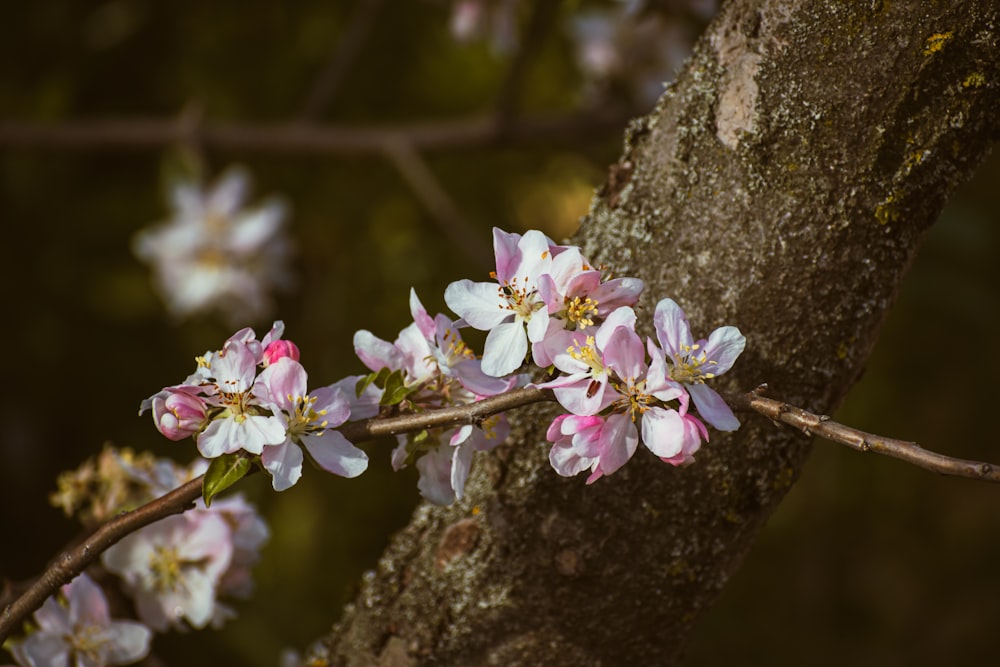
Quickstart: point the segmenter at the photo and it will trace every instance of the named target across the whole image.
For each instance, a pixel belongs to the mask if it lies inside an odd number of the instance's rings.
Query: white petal
[[[303,441],[310,456],[324,470],[343,477],[353,478],[363,473],[368,468],[368,458],[365,452],[356,447],[341,434],[333,430],[325,430],[322,435],[304,436]]]
[[[272,486],[275,491],[283,491],[294,485],[300,479],[302,472],[303,455],[300,448],[287,440],[284,444],[265,447],[260,459],[264,467],[272,476]]]
[[[449,308],[461,317],[472,327],[481,330],[490,330],[512,315],[508,308],[506,299],[501,296],[499,286],[495,283],[474,283],[467,279],[450,283],[445,292],[445,300]]]
[[[523,364],[528,347],[523,325],[517,321],[501,324],[492,329],[488,335],[485,343],[482,364],[483,373],[495,377],[500,377],[510,374]]]

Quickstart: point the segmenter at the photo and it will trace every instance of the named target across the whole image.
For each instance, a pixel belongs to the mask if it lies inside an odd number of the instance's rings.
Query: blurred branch
[[[378,12],[382,4],[382,0],[359,0],[350,21],[344,31],[342,37],[336,44],[326,65],[314,83],[297,116],[299,122],[310,123],[316,120],[327,109],[339,90],[345,78],[356,61],[369,35]]]
[[[379,126],[306,125],[299,123],[259,124],[247,123],[205,123],[193,128],[187,123],[171,118],[130,118],[50,123],[0,121],[0,146],[55,149],[62,150],[148,149],[185,141],[196,141],[205,148],[293,154],[382,155],[388,142],[403,141],[419,152],[477,148],[499,144],[554,142],[575,142],[601,132],[619,133],[633,114],[621,106],[563,115],[527,117],[506,124],[493,115],[432,122]]]
[[[552,29],[559,14],[561,0],[546,0],[534,4],[529,22],[514,58],[498,93],[495,112],[505,121],[510,120],[518,111],[524,79],[529,66],[542,47],[548,34]]]
[[[780,401],[766,398],[759,394],[767,389],[765,384],[750,392],[726,397],[734,407],[756,411],[772,420],[793,426],[808,436],[817,435],[838,444],[842,444],[862,453],[874,452],[898,459],[927,470],[946,475],[1000,483],[1000,467],[993,464],[954,458],[923,449],[917,443],[878,436],[852,428],[830,420],[827,415],[818,415]]]
[[[482,235],[469,226],[452,199],[417,151],[407,142],[400,140],[386,142],[385,149],[386,155],[450,241],[454,247],[468,253],[479,263],[490,265],[493,255],[492,250],[482,240]]]

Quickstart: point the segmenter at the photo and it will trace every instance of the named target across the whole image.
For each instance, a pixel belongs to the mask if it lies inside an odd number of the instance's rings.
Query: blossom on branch
[[[386,377],[380,403],[417,411],[473,403],[483,398],[507,391],[522,382],[518,377],[497,378],[483,372],[482,363],[465,344],[455,323],[441,313],[432,319],[411,289],[410,305],[413,322],[402,330],[392,344],[362,329],[354,336],[355,352],[372,373],[364,391],[371,391],[374,379],[382,372],[398,378],[398,384],[391,387]],[[509,429],[503,415],[487,419],[478,426],[468,425],[452,428],[427,429],[414,434],[397,436],[398,444],[392,455],[392,464],[396,471],[414,462],[420,474],[419,489],[424,497],[438,504],[447,504],[462,496],[474,452],[490,450],[505,439]]]
[[[477,283],[467,280],[454,281],[446,288],[445,299],[449,307],[461,317],[463,322],[477,329],[488,331],[482,362],[483,372],[498,378],[513,373],[525,362],[531,342],[531,357],[536,365],[547,366],[552,363],[555,352],[564,350],[575,332],[594,326],[620,307],[634,305],[644,286],[640,279],[626,278],[604,281],[600,270],[593,268],[576,247],[557,245],[537,230],[527,231],[523,236],[493,228],[496,270],[492,275],[498,283]]]
[[[654,325],[661,350],[653,350],[652,354],[661,358],[669,365],[668,372],[670,378],[684,385],[690,394],[699,413],[711,426],[722,431],[733,431],[739,428],[739,422],[732,411],[719,394],[705,384],[705,380],[710,380],[728,371],[745,348],[746,340],[737,327],[728,326],[721,327],[712,332],[708,339],[694,340],[685,314],[673,300],[667,298],[658,302],[654,316]]]
[[[151,409],[157,429],[170,439],[178,440],[190,435],[196,439],[199,452],[209,460],[233,455],[257,457],[262,467],[271,474],[273,489],[280,491],[289,488],[301,478],[304,448],[311,460],[326,471],[345,477],[356,477],[367,468],[367,456],[334,429],[349,419],[352,404],[356,404],[361,416],[372,416],[360,401],[349,400],[346,393],[355,391],[342,385],[331,385],[308,392],[306,371],[299,361],[300,351],[296,344],[282,338],[285,324],[277,320],[269,331],[259,342],[252,328],[245,328],[228,337],[221,350],[207,352],[197,359],[197,368],[183,383],[165,388],[142,403],[140,414]]]

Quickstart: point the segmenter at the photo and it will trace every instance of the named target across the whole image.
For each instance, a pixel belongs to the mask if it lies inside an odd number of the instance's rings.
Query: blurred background
[[[0,408],[0,576],[16,581],[32,577],[79,528],[47,503],[59,471],[76,467],[108,442],[187,462],[195,452],[190,441],[169,442],[137,410],[141,400],[192,372],[195,357],[247,324],[263,336],[273,319],[283,318],[316,387],[365,370],[352,353],[352,333],[363,327],[390,341],[408,321],[407,297],[412,285],[431,313],[444,310],[443,287],[458,278],[485,279],[490,269],[490,228],[542,229],[558,240],[572,233],[619,151],[625,119],[647,111],[716,8],[712,1],[534,3],[523,1],[193,2],[43,0],[9,5],[0,26],[0,125],[19,120],[72,128],[85,121],[145,118],[195,129],[186,143],[130,139],[97,145],[93,130],[16,145],[0,130],[0,254],[8,373]],[[981,664],[995,653],[995,627],[1000,617],[1000,488],[936,475],[820,441],[803,474],[690,646],[688,665]],[[999,314],[1000,160],[994,158],[952,198],[908,276],[867,371],[836,418],[844,423],[960,457],[1000,462],[992,415],[1000,351],[994,347]],[[273,532],[255,572],[257,593],[223,629],[157,636],[153,650],[168,664],[276,665],[282,647],[301,648],[327,630],[364,571],[371,568],[393,531],[405,524],[418,499],[413,470],[391,473],[388,441],[366,445],[373,462],[365,476],[349,481],[308,470],[297,487],[276,495],[260,476],[239,485],[263,512]],[[165,301],[148,265],[132,252],[139,231],[172,218],[168,185],[200,171],[208,187],[233,163],[253,176],[252,207],[276,195],[290,207],[279,241],[293,250],[272,302],[243,315],[209,305],[203,312],[180,312]],[[503,139],[456,140],[448,147],[406,143],[348,151],[342,142],[323,152],[280,143],[264,148],[206,146],[195,137],[223,122],[255,127],[294,122],[348,128],[428,123],[456,127],[483,117],[508,119]],[[541,118],[564,129],[539,135],[517,132]]]

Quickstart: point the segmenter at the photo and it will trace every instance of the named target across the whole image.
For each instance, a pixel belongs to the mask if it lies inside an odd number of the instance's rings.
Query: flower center
[[[293,396],[289,394],[286,399],[294,405],[294,413],[289,417],[288,432],[290,436],[301,436],[325,430],[330,423],[326,420],[318,421],[327,414],[327,410],[315,411],[313,407],[317,397],[309,396]]]
[[[703,384],[705,380],[714,378],[715,374],[707,371],[701,367],[717,365],[717,361],[707,359],[707,352],[698,344],[682,346],[680,352],[673,357],[674,363],[669,372],[671,379],[684,384]]]
[[[90,663],[95,664],[104,664],[101,653],[101,647],[108,642],[102,627],[97,625],[78,625],[74,626],[73,633],[64,636],[65,641],[71,649],[71,655],[77,659],[74,664]]]
[[[598,302],[588,297],[582,299],[578,296],[572,299],[566,298],[566,320],[574,324],[576,329],[583,329],[594,325],[594,318],[598,312]]]
[[[612,386],[621,395],[612,405],[614,411],[629,414],[633,422],[658,401],[654,396],[645,392],[645,379],[636,382],[634,378],[630,377],[623,380],[612,381]]]
[[[151,556],[149,566],[153,579],[153,588],[157,593],[162,594],[176,590],[182,585],[182,569],[183,563],[175,547],[161,546],[155,547]]]
[[[511,281],[503,283],[498,287],[498,292],[501,297],[508,303],[499,307],[511,310],[519,319],[529,320],[534,312],[538,311],[545,305],[538,296],[537,288],[530,286],[526,276],[523,287],[517,278],[513,278]]]
[[[567,353],[573,358],[587,365],[591,370],[592,377],[599,377],[604,375],[605,371],[605,367],[601,358],[597,351],[595,339],[593,336],[588,336],[583,346],[571,346],[567,349]]]

